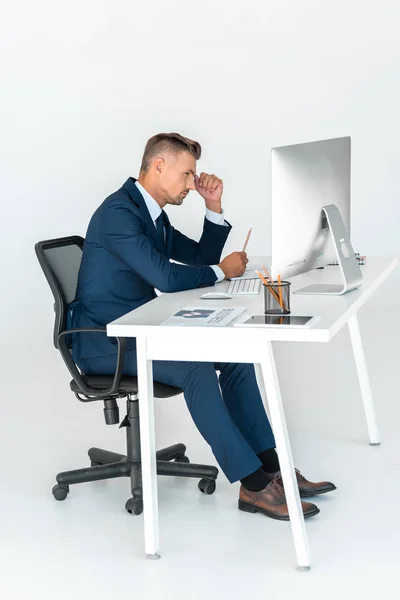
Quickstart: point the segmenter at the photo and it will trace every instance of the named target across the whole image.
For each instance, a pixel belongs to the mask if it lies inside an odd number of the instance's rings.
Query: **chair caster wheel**
[[[65,484],[58,484],[53,487],[52,492],[55,499],[59,501],[65,500],[69,492],[69,486]]]
[[[174,462],[181,463],[190,463],[190,459],[185,455],[177,457],[174,460]]]
[[[135,498],[131,498],[126,502],[125,509],[131,514],[140,515],[143,511],[143,501],[140,499]]]
[[[211,479],[206,479],[204,478],[199,481],[198,487],[200,491],[208,495],[210,495],[214,493],[216,488],[216,484],[215,480]]]
[[[90,466],[92,467],[99,466],[103,463],[99,463],[101,462],[91,460]]]

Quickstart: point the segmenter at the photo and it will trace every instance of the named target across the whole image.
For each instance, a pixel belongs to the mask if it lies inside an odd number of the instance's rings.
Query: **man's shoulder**
[[[106,198],[98,208],[96,212],[99,216],[106,212],[114,211],[119,209],[128,211],[134,214],[139,214],[139,206],[131,197],[127,190],[123,187],[121,187]]]
[[[106,197],[101,206],[104,206],[105,208],[114,206],[120,204],[123,206],[125,205],[135,207],[137,207],[137,203],[133,202],[127,190],[123,186],[111,194],[107,197]]]
[[[94,212],[90,220],[87,230],[86,237],[95,239],[100,234],[114,225],[121,227],[121,224],[136,222],[139,227],[141,222],[140,208],[132,200],[127,190],[123,187],[121,187],[106,198]]]

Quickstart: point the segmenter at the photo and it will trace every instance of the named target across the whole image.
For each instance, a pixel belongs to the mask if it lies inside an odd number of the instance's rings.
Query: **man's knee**
[[[237,376],[248,377],[255,376],[255,371],[253,363],[220,363],[215,365],[218,370],[220,370],[221,374],[227,376],[233,374]]]
[[[202,383],[208,383],[217,378],[214,365],[212,363],[200,362],[195,362],[191,363],[188,363],[188,366],[186,370],[185,385],[196,382],[197,384]]]
[[[213,377],[216,379],[215,369],[212,363],[199,362],[161,361],[154,361],[153,366],[153,373],[154,379],[162,383],[178,386],[185,391],[189,386],[194,385],[200,386],[201,382],[211,382]]]

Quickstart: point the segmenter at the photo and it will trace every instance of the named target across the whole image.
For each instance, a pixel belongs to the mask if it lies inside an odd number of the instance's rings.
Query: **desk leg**
[[[268,399],[266,391],[262,372],[261,365],[260,364],[256,364],[254,365],[255,369],[256,377],[261,396],[267,414],[270,421],[271,422],[270,411],[268,403]]]
[[[260,364],[270,410],[272,428],[273,428],[285,491],[297,560],[297,570],[310,570],[310,561],[308,543],[303,513],[301,505],[286,422],[274,357],[272,343],[268,340],[265,351],[265,357]]]
[[[147,359],[147,343],[145,337],[137,337],[137,357],[140,425],[142,477],[143,495],[145,551],[148,558],[155,559],[160,558],[159,552],[159,533],[157,487],[156,453],[155,440],[154,409],[152,362]]]
[[[348,323],[353,350],[362,396],[371,446],[380,444],[374,405],[370,385],[363,347],[357,315],[355,315],[349,319]]]

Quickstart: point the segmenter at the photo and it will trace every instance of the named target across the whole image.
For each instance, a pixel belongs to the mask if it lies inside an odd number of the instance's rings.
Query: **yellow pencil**
[[[279,302],[279,298],[272,286],[261,273],[257,270],[255,270],[256,273],[261,280],[262,282],[268,289],[275,299]]]
[[[283,311],[284,309],[284,307],[282,293],[282,286],[281,277],[279,273],[278,275],[279,293],[279,302],[282,309]]]
[[[273,286],[274,282],[274,281],[271,276],[269,272],[264,264],[262,264],[262,267],[266,275],[266,278],[270,283],[273,287],[273,288],[277,295],[278,294],[277,289]]]

